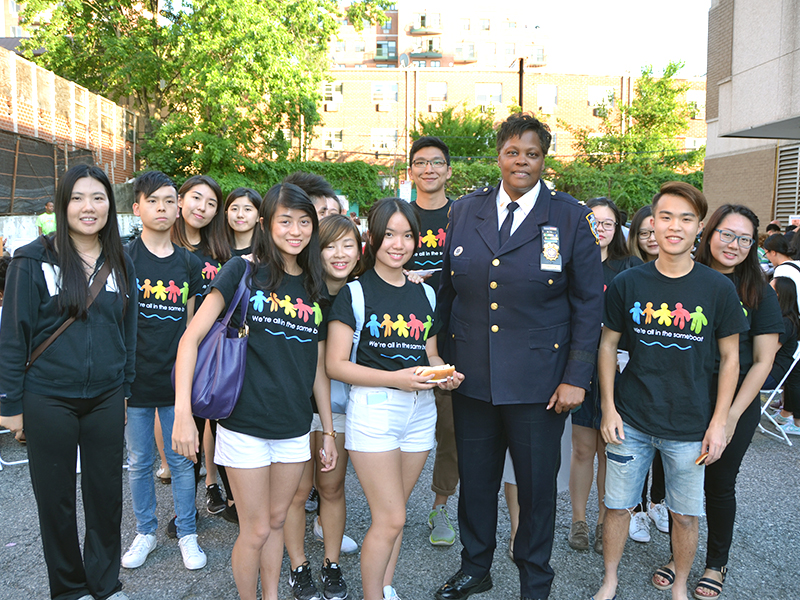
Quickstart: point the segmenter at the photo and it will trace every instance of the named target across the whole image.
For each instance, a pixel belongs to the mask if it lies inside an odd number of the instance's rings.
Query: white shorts
[[[349,451],[368,452],[383,452],[399,449],[404,452],[420,452],[432,450],[435,443],[435,430],[437,414],[433,389],[416,392],[406,392],[390,388],[352,386],[347,408],[345,448]]]
[[[214,461],[217,465],[234,468],[251,469],[269,466],[274,462],[279,463],[301,463],[310,460],[310,437],[308,433],[295,438],[273,440],[265,439],[229,430],[218,424],[216,437]]]
[[[346,415],[342,413],[332,413],[333,429],[338,434],[345,434],[346,420]],[[323,430],[320,417],[318,413],[314,413],[311,424],[311,432],[322,432]]]

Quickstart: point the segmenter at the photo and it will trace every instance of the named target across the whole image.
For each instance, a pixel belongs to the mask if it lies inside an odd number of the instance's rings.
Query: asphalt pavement
[[[767,599],[785,600],[800,595],[800,578],[793,568],[800,549],[800,521],[797,517],[800,493],[800,437],[792,447],[756,432],[739,474],[736,526],[723,595],[724,600]],[[167,539],[165,528],[173,513],[170,487],[156,483],[159,521],[158,546],[140,569],[120,571],[124,589],[133,600],[194,599],[237,599],[230,566],[230,553],[238,527],[206,512],[203,491],[198,492],[199,542],[209,557],[206,568],[193,572],[184,569],[176,540]],[[0,599],[47,599],[49,594],[35,505],[27,465],[5,466],[0,475]],[[434,547],[429,544],[427,517],[433,497],[430,487],[433,460],[431,455],[411,498],[394,585],[402,600],[432,600],[435,589],[459,568],[460,542],[451,547]],[[587,599],[597,590],[602,574],[602,557],[592,551],[576,552],[566,544],[571,515],[568,492],[559,493],[552,565],[556,574],[550,600]],[[670,593],[656,590],[649,582],[654,569],[665,562],[669,553],[667,536],[652,526],[650,543],[641,544],[628,540],[620,570],[619,600],[669,600]],[[510,526],[502,490],[499,496],[498,541],[492,571],[494,589],[472,597],[476,600],[516,600],[519,596],[518,571],[507,553]],[[348,510],[346,533],[360,542],[370,524],[369,510],[351,465],[346,484]],[[359,555],[342,556],[341,565],[353,600],[361,599]],[[122,534],[123,552],[136,534],[126,476],[125,480]],[[323,558],[323,544],[315,540],[311,528],[312,518],[309,514],[306,541],[307,554],[316,574]],[[0,455],[6,461],[25,458],[27,451],[6,434],[0,436]],[[700,544],[690,577],[690,584],[703,575],[706,523],[701,519]],[[288,559],[284,559],[279,599],[292,599],[288,581]],[[593,533],[597,514],[597,499],[594,489],[589,501],[588,522]],[[455,522],[457,500],[454,496],[448,506]]]

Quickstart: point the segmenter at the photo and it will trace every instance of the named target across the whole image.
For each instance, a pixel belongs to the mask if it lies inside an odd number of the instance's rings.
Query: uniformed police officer
[[[554,532],[556,485],[561,437],[568,412],[581,403],[590,384],[602,317],[603,276],[592,212],[567,194],[549,190],[540,178],[551,139],[548,127],[529,114],[513,114],[501,125],[497,135],[498,162],[502,173],[502,184],[470,194],[453,203],[439,293],[439,305],[447,337],[444,357],[467,377],[452,397],[461,486],[458,517],[462,545],[461,569],[436,592],[437,600],[459,600],[492,587],[490,569],[496,543],[497,501],[506,447],[510,448],[519,488],[520,522],[514,545],[514,557],[519,569],[522,599],[548,598],[554,574],[549,564]]]

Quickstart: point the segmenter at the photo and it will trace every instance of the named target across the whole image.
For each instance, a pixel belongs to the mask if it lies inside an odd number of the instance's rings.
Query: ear
[[[134,202],[132,206],[133,213],[136,217],[140,217],[141,216],[139,210],[139,204],[138,202]]]
[[[258,221],[261,228],[262,232],[265,231],[264,222],[264,218],[260,216]]]

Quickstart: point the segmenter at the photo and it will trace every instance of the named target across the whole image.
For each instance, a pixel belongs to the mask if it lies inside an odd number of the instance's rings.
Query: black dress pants
[[[453,408],[460,481],[458,516],[461,540],[463,545],[461,570],[469,576],[482,577],[489,573],[496,544],[497,506],[506,448],[510,450],[516,474],[520,507],[520,522],[514,545],[515,560],[520,573],[521,596],[535,598],[548,598],[554,575],[549,563],[553,543],[557,486],[556,480],[560,463],[560,441],[568,413],[556,414],[554,410],[546,410],[546,404],[506,405],[499,406],[464,396],[453,391]]]
[[[56,600],[75,600],[87,594],[103,600],[122,588],[119,578],[121,547],[122,480],[124,427],[124,401],[122,389],[117,388],[94,398],[60,398],[37,395],[26,391],[23,396],[23,411],[31,477],[38,510],[45,562],[47,566],[51,597]],[[81,486],[86,528],[83,557],[79,543],[76,508],[76,466],[78,445],[81,459]]]

